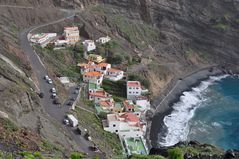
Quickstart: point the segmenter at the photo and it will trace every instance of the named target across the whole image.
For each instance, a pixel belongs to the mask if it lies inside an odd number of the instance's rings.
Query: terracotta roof
[[[90,68],[94,68],[98,66],[96,65],[95,64],[95,63],[91,61],[90,60],[87,64],[85,63],[81,63],[77,64],[77,66],[81,67]]]
[[[131,113],[125,113],[121,115],[120,114],[120,118],[124,118],[125,121],[132,122],[139,122],[139,119],[135,114]]]
[[[123,70],[113,69],[114,68],[110,69],[109,68],[108,72],[121,72]]]
[[[109,107],[113,105],[113,103],[109,101],[100,101],[99,104],[100,106],[105,107]]]
[[[99,72],[87,72],[83,75],[86,76],[91,76],[91,77],[95,76],[99,76],[103,75]]]
[[[142,86],[141,85],[139,81],[128,81],[127,84],[127,86],[138,87]]]
[[[96,66],[101,67],[106,67],[111,64],[108,63],[100,63]]]
[[[127,100],[123,101],[124,108],[125,107],[128,109],[134,109],[134,105],[130,104],[128,100]]]
[[[108,97],[108,93],[103,90],[99,90],[93,93],[89,93],[90,96],[94,96],[98,97],[107,98]]]

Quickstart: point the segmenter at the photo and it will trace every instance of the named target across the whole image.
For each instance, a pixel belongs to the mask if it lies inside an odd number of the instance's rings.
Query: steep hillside
[[[48,140],[54,144],[58,144],[66,146],[64,149],[73,150],[71,149],[76,149],[74,141],[71,141],[69,137],[62,130],[57,122],[56,122],[44,112],[39,102],[39,98],[37,94],[34,90],[36,84],[34,72],[32,72],[28,60],[22,51],[21,52],[20,43],[18,37],[18,33],[23,29],[33,25],[41,24],[62,16],[60,12],[53,8],[49,9],[45,8],[37,9],[26,8],[28,9],[15,8],[1,7],[0,12],[0,35],[1,33],[0,42],[0,98],[1,102],[0,111],[0,115],[15,123],[19,127],[24,127],[43,137],[44,139]],[[2,139],[0,145],[0,146],[6,144]],[[9,114],[6,117],[5,114]]]
[[[26,127],[46,138],[53,142],[59,142],[67,148],[74,149],[75,143],[68,138],[59,127],[43,110],[39,103],[39,99],[34,89],[37,84],[34,73],[31,69],[28,60],[21,50],[18,35],[21,30],[30,26],[45,23],[62,17],[62,13],[58,8],[85,9],[74,18],[74,24],[80,26],[81,37],[96,39],[101,36],[110,35],[113,39],[112,44],[106,48],[99,48],[96,52],[108,57],[120,57],[121,63],[113,64],[117,67],[127,70],[129,75],[137,74],[136,79],[140,79],[144,82],[144,86],[149,88],[154,96],[158,95],[169,84],[172,79],[179,78],[191,72],[207,66],[218,64],[223,67],[234,70],[238,73],[238,59],[239,55],[237,42],[239,34],[238,30],[239,18],[238,12],[239,2],[235,0],[210,0],[192,1],[182,0],[82,0],[33,0],[2,0],[0,4],[5,5],[12,5],[29,6],[25,9],[19,8],[0,7],[0,14],[0,98],[1,102],[0,111],[0,115],[7,113],[10,120],[20,127]],[[72,55],[67,54],[70,52],[64,52],[67,61],[65,64],[61,57],[49,59],[54,55],[44,54],[40,55],[49,68],[50,74],[55,75],[61,71],[57,66],[61,66],[65,69],[67,65],[73,63]],[[61,29],[67,22],[60,24],[45,28],[44,31],[52,31],[61,32]]]

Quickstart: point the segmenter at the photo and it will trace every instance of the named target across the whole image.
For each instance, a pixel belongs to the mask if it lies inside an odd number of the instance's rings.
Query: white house
[[[68,43],[68,41],[66,40],[59,40],[59,39],[54,42],[54,43],[56,47],[65,47]]]
[[[135,137],[139,137],[143,136],[146,130],[146,126],[142,124],[141,123],[139,119],[136,115],[132,113],[126,112],[127,113],[112,114],[108,114],[107,116],[107,120],[104,120],[103,122],[104,130],[109,132],[118,134],[120,137],[124,138]]]
[[[82,74],[86,73],[87,72],[92,72],[96,71],[96,68],[97,66],[94,62],[90,61],[87,63],[80,63],[76,65],[79,67],[80,67],[81,73]]]
[[[108,100],[112,101],[113,99],[112,100],[111,95],[103,90],[96,90],[95,92],[91,93],[89,93],[89,100],[93,101],[95,103],[99,103],[101,101],[110,101]]]
[[[124,76],[124,71],[116,69],[112,69],[114,68],[110,69],[107,71],[107,73],[105,77],[112,81],[117,81],[121,80]]]
[[[141,96],[142,90],[141,85],[139,81],[128,81],[127,84],[127,99],[130,100],[134,100],[138,97]]]
[[[92,40],[84,40],[86,41],[82,42],[84,46],[84,47],[87,52],[95,50],[96,48],[95,42]]]
[[[103,74],[99,72],[87,72],[83,74],[83,81],[89,83],[87,82],[93,83],[99,85],[102,83],[103,79]]]
[[[138,97],[135,101],[136,104],[140,110],[141,111],[145,111],[150,109],[150,102],[148,98],[143,96],[139,96],[141,97]]]
[[[98,43],[104,44],[110,41],[112,39],[108,36],[104,37],[102,37],[95,41]]]
[[[66,42],[67,40],[69,44],[74,44],[78,42],[80,40],[79,31],[78,27],[64,27],[64,31],[63,35],[64,35]]]
[[[111,68],[111,64],[107,63],[99,63],[96,67],[96,69],[95,70],[102,73],[102,74],[106,75],[107,73]]]

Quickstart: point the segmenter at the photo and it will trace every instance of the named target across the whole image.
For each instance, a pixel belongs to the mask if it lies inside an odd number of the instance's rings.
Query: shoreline
[[[147,142],[149,149],[158,147],[158,134],[165,134],[166,132],[167,131],[163,121],[164,117],[170,114],[173,110],[172,106],[179,101],[182,94],[186,91],[191,91],[193,87],[195,87],[199,85],[202,81],[206,80],[211,76],[216,76],[220,75],[225,74],[228,72],[219,68],[215,66],[211,66],[211,67],[204,68],[185,76],[181,79],[172,80],[162,94],[154,98],[152,104],[154,111],[148,116],[152,116],[147,121],[147,132],[146,136]]]

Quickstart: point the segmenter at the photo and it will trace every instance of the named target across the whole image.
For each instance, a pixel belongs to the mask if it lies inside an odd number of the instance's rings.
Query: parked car
[[[69,99],[72,101],[75,101],[77,99],[73,97],[74,98]]]
[[[89,134],[87,132],[84,136],[85,139],[89,141],[93,141],[92,140]]]
[[[51,92],[54,93],[56,93],[56,89],[53,87],[52,89],[51,87]]]
[[[56,97],[53,101],[53,104],[61,104],[59,98]]]
[[[46,81],[50,84],[54,83],[53,82],[50,78]]]
[[[64,119],[63,122],[65,125],[69,125],[69,120],[68,119]]]
[[[40,98],[44,98],[44,93],[42,91],[40,94],[39,92],[39,96]]]
[[[83,134],[82,133],[81,128],[80,130],[79,125],[76,130],[79,135]]]
[[[95,151],[99,151],[99,149],[95,146],[89,146],[89,150],[97,152]]]
[[[80,91],[76,90],[75,89],[74,94],[78,94],[79,92]]]
[[[44,77],[45,80],[48,80],[49,78],[48,74],[47,76],[46,74]]]
[[[56,96],[56,93],[53,93],[52,96],[53,99],[56,98],[57,94]]]
[[[67,104],[67,105],[72,106],[73,104],[72,100],[71,102],[70,100]]]

